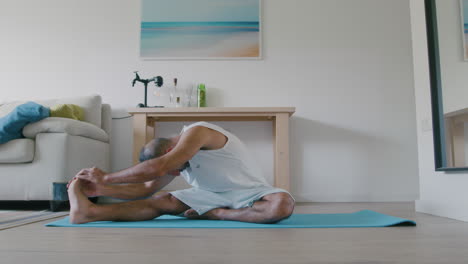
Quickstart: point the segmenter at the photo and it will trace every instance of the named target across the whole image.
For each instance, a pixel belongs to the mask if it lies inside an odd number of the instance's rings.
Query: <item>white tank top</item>
[[[209,128],[224,134],[227,138],[227,142],[223,148],[215,150],[200,150],[189,161],[190,166],[180,173],[188,183],[194,187],[214,192],[221,192],[240,189],[256,188],[262,186],[270,186],[262,175],[261,169],[254,160],[251,154],[243,143],[234,135],[220,127],[206,122],[199,122],[188,126],[184,126],[182,133],[196,126],[201,126]]]

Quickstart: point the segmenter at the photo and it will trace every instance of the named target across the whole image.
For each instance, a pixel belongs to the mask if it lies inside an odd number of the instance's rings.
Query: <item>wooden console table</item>
[[[289,118],[295,111],[295,107],[237,107],[215,108],[207,107],[205,108],[140,108],[130,109],[129,112],[133,117],[133,160],[135,165],[138,161],[139,154],[141,149],[144,145],[155,137],[155,122],[194,121],[273,121],[274,151],[274,186],[290,191],[290,174],[289,151]]]

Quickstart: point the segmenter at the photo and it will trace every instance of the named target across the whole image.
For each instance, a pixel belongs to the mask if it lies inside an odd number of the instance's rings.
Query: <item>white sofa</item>
[[[51,209],[55,211],[59,207],[61,202],[68,201],[65,184],[81,169],[96,166],[107,172],[110,168],[111,107],[107,104],[102,104],[100,95],[91,96],[51,100],[34,101],[45,106],[52,106],[58,104],[75,104],[81,106],[85,113],[84,121],[52,117],[27,125],[23,130],[24,139],[17,139],[0,145],[0,201],[50,201]],[[0,117],[7,114],[17,106],[25,102],[12,102],[0,104]]]

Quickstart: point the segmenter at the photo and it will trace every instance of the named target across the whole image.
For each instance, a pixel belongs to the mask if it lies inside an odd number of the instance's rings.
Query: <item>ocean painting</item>
[[[468,0],[461,0],[462,18],[463,29],[464,37],[464,57],[468,62]]]
[[[140,45],[140,55],[142,59],[257,59],[261,58],[261,0],[142,0],[142,11]]]

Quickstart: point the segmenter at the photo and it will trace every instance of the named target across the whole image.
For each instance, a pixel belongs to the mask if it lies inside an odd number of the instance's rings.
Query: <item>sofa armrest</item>
[[[109,142],[109,135],[102,129],[90,123],[80,121],[71,119],[64,118],[50,117],[34,123],[28,125],[24,127],[23,131],[23,135],[28,138],[35,139],[38,133],[64,133],[75,136],[80,136],[100,141],[105,143]]]
[[[112,115],[111,106],[108,104],[102,104],[101,124],[102,129],[107,133],[109,137],[109,142],[111,137],[112,131]]]

